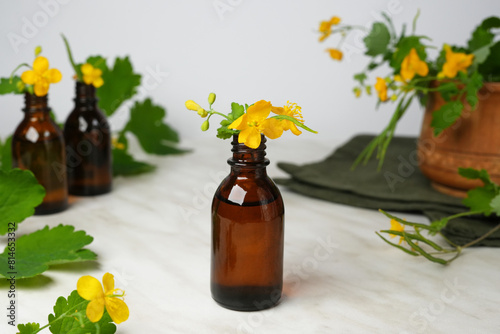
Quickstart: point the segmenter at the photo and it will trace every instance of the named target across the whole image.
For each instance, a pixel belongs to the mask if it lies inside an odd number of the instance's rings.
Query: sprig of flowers
[[[488,174],[485,170],[477,170],[469,168],[461,168],[459,171],[460,175],[469,179],[478,179],[482,181],[484,185],[469,191],[463,202],[469,209],[469,211],[453,215],[434,221],[429,225],[407,221],[382,210],[378,210],[390,219],[391,228],[388,230],[382,230],[375,233],[381,238],[390,245],[401,250],[406,253],[413,256],[422,256],[428,260],[437,263],[445,265],[449,264],[459,256],[463,250],[478,243],[497,231],[500,230],[500,223],[482,236],[464,245],[457,245],[447,238],[441,231],[447,226],[448,222],[454,219],[466,216],[479,215],[489,216],[492,214],[500,215],[500,187],[491,180]],[[437,243],[423,235],[424,230],[431,236],[440,235],[451,247],[443,247]],[[380,234],[388,234],[391,239],[399,236],[399,240],[398,244],[392,242]],[[405,230],[405,226],[413,229],[411,230]]]
[[[3,78],[1,79],[0,90],[0,94],[5,94],[9,93],[20,94],[25,92],[39,96],[43,96],[47,95],[51,84],[59,82],[62,78],[61,72],[55,68],[49,68],[49,63],[48,59],[42,56],[39,56],[42,51],[41,47],[37,46],[34,52],[35,58],[32,66],[26,63],[21,64],[14,69],[9,79]],[[14,74],[22,67],[27,67],[30,69],[23,72],[20,78]]]
[[[39,323],[18,324],[18,334],[35,334],[49,327],[52,334],[61,334],[73,332],[73,329],[78,328],[83,332],[107,333],[111,334],[116,332],[116,327],[112,322],[119,324],[127,320],[129,316],[129,310],[123,299],[125,292],[120,289],[115,289],[114,284],[114,278],[112,274],[106,273],[103,277],[103,285],[95,278],[91,276],[82,276],[77,283],[77,289],[73,291],[67,299],[62,296],[58,298],[54,307],[54,314],[49,314],[49,323],[41,327]]]
[[[418,12],[413,22],[413,32],[407,36],[405,25],[398,35],[390,17],[383,14],[385,22],[375,22],[370,32],[363,40],[367,49],[365,53],[371,60],[364,70],[353,76],[359,84],[352,90],[357,98],[365,91],[369,96],[373,87],[366,83],[369,73],[385,64],[392,69],[386,77],[376,77],[376,82],[373,86],[378,96],[378,105],[384,103],[397,103],[393,116],[384,130],[368,144],[358,157],[353,166],[367,162],[377,149],[376,159],[379,159],[379,168],[382,166],[387,148],[393,136],[398,122],[416,97],[424,107],[429,92],[439,92],[446,102],[442,107],[433,114],[432,126],[436,136],[449,127],[460,117],[465,103],[474,108],[478,100],[477,91],[482,87],[484,78],[500,80],[500,71],[497,65],[500,54],[500,42],[495,42],[496,35],[494,29],[500,27],[500,19],[496,17],[487,18],[476,28],[466,46],[451,46],[444,43],[438,56],[435,60],[428,59],[427,50],[435,47],[427,44],[430,37],[415,34]],[[319,26],[320,42],[336,34],[341,36],[336,48],[326,49],[334,60],[342,61],[342,45],[348,33],[354,30],[364,30],[364,28],[352,25],[342,25],[339,17],[335,16],[328,21],[322,21]]]
[[[186,108],[197,112],[199,116],[206,119],[201,126],[201,131],[207,131],[209,128],[209,121],[212,116],[216,114],[225,118],[220,122],[220,126],[217,131],[217,137],[223,139],[227,139],[238,133],[238,141],[251,148],[257,148],[260,144],[262,134],[271,139],[275,139],[281,137],[284,131],[290,130],[293,134],[298,135],[302,133],[298,128],[299,127],[313,133],[318,133],[304,125],[304,121],[302,116],[301,107],[294,103],[287,102],[286,106],[280,107],[273,106],[270,102],[263,100],[258,101],[251,105],[243,105],[233,102],[231,106],[231,112],[226,115],[213,109],[212,106],[215,101],[216,97],[215,93],[210,93],[208,99],[209,107],[207,111],[194,101],[190,100],[185,102]],[[272,112],[275,116],[269,116]]]
[[[102,78],[102,69],[98,68],[98,64],[91,64],[87,62],[79,64],[75,63],[69,43],[67,39],[64,35],[61,35],[64,41],[68,56],[71,64],[75,72],[75,79],[88,85],[92,85],[96,88],[100,87],[104,84],[104,80]],[[97,59],[101,64],[99,65],[104,65],[105,60],[101,58]]]

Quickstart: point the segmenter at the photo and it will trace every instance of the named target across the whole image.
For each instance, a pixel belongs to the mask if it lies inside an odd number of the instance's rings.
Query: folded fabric
[[[360,165],[352,171],[351,167],[356,158],[363,149],[374,137],[369,135],[361,135],[355,137],[335,151],[323,161],[301,166],[289,163],[278,163],[278,167],[291,175],[291,179],[274,179],[278,184],[282,184],[292,190],[305,195],[337,203],[366,208],[421,213],[433,220],[468,210],[461,203],[460,199],[443,194],[435,190],[428,179],[418,170],[416,147],[416,138],[406,137],[397,137],[393,138],[387,152],[382,170],[377,171],[378,161],[374,159],[370,160],[366,165]],[[455,219],[451,221],[443,232],[453,243],[463,245],[477,238],[499,223],[497,219],[485,219],[481,217]],[[500,247],[500,230],[477,245]]]

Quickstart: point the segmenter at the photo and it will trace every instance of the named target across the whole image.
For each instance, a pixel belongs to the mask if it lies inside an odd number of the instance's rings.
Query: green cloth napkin
[[[291,178],[287,179],[274,179],[279,184],[284,185],[292,190],[305,195],[337,203],[366,208],[405,212],[422,213],[431,220],[436,220],[449,215],[467,210],[461,203],[461,199],[442,194],[434,189],[427,178],[420,171],[417,165],[416,138],[406,137],[397,137],[393,138],[386,155],[384,164],[381,170],[377,171],[378,161],[374,159],[370,160],[366,165],[359,165],[355,170],[351,170],[351,166],[358,155],[374,137],[369,135],[361,135],[355,137],[335,151],[323,161],[301,166],[289,163],[278,163],[278,167],[290,174]],[[480,217],[455,219],[451,221],[443,232],[452,242],[463,245],[484,234],[499,223],[498,217],[487,219]],[[500,247],[500,231],[476,245]]]

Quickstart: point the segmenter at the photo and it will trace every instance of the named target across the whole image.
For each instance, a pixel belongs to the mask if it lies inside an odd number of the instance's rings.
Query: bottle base
[[[271,308],[277,306],[281,298],[282,287],[281,285],[271,286],[225,286],[212,283],[211,287],[212,293],[212,298],[221,306],[228,309],[247,312],[254,311],[259,311]]]
[[[70,186],[68,190],[68,191],[70,195],[79,196],[92,196],[101,195],[109,193],[112,189],[111,185],[106,185],[106,186],[84,187],[74,186]]]
[[[58,213],[64,211],[68,208],[68,202],[66,201],[58,201],[60,202],[47,203],[43,203],[37,207],[36,206],[34,215],[46,215]]]

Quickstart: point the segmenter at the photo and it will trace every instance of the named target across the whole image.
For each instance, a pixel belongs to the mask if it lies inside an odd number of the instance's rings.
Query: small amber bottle
[[[111,137],[109,124],[105,116],[97,107],[97,99],[95,95],[95,87],[81,82],[76,82],[76,88],[75,107],[66,120],[64,128],[64,136],[66,143],[66,150],[69,190],[69,194],[81,196],[89,196],[102,194],[110,192],[112,187]]]
[[[215,194],[212,205],[211,290],[212,296],[217,303],[226,308],[242,311],[253,311],[265,309],[275,306],[281,298],[283,279],[284,215],[284,207],[281,195],[277,187],[267,175],[266,170],[269,160],[265,158],[266,139],[263,135],[261,145],[256,149],[249,148],[243,144],[239,144],[237,136],[233,136],[233,157],[228,160],[232,172],[222,181]]]
[[[65,210],[68,205],[68,199],[65,150],[64,149],[64,139],[61,130],[50,117],[50,110],[47,105],[48,96],[37,96],[32,94],[26,93],[25,98],[24,118],[16,129],[12,139],[12,164],[14,168],[26,169],[32,171],[38,181],[46,189],[46,195],[42,203],[35,210],[35,214],[47,214],[59,212]]]

